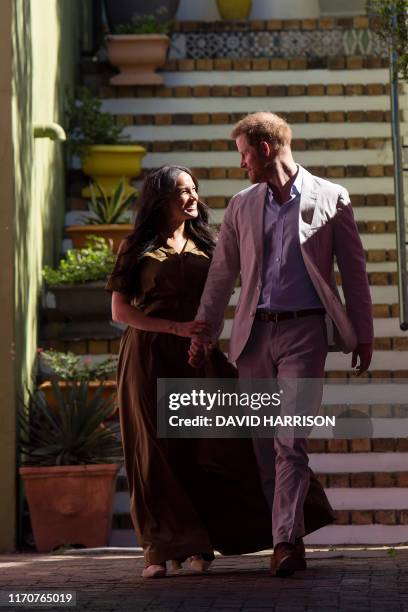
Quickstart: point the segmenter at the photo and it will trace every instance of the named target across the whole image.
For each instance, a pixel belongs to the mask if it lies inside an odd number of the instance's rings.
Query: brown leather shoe
[[[305,560],[305,565],[303,569],[306,569],[306,555],[304,543],[302,538],[296,538],[295,543],[295,548],[296,552],[301,558]]]
[[[273,574],[280,577],[284,577],[292,575],[294,572],[306,569],[306,561],[297,551],[295,546],[287,542],[279,542],[274,548],[274,552],[271,561],[271,570]]]

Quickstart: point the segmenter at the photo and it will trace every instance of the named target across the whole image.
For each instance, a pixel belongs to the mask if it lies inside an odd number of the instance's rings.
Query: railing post
[[[399,315],[400,323],[400,328],[405,331],[408,330],[408,302],[407,279],[406,233],[405,218],[404,184],[403,173],[402,152],[400,130],[400,114],[398,92],[397,52],[392,44],[390,50],[390,85],[391,118],[394,167],[395,207],[396,221],[397,258],[398,274]],[[392,18],[392,24],[395,29],[397,26],[397,16],[395,13]]]

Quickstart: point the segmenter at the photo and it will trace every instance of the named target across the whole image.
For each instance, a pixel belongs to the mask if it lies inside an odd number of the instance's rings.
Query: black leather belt
[[[312,315],[321,315],[323,316],[326,312],[324,308],[316,308],[312,309],[307,309],[296,311],[289,311],[275,312],[267,310],[257,310],[256,312],[255,319],[260,320],[266,322],[277,322],[283,320],[291,319],[295,319]]]

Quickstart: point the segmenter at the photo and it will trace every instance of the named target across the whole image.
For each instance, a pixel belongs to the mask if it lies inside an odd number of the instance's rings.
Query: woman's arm
[[[146,315],[130,303],[131,299],[127,296],[119,292],[113,291],[111,304],[112,310],[112,320],[119,323],[125,324],[140,330],[154,332],[173,334],[184,337],[190,337],[206,330],[208,326],[205,322],[201,321],[180,322],[164,319],[152,317]]]

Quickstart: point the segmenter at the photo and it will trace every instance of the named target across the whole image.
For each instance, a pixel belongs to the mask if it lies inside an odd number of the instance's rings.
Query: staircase
[[[104,109],[115,115],[132,141],[147,147],[144,170],[175,163],[189,166],[200,180],[200,196],[210,205],[212,223],[220,224],[229,198],[248,184],[233,142],[229,137],[233,124],[247,112],[268,109],[284,116],[293,128],[295,159],[312,173],[343,185],[349,191],[365,251],[375,318],[375,351],[371,369],[364,382],[379,378],[408,378],[408,334],[399,329],[393,175],[386,49],[370,30],[366,17],[278,22],[273,21],[239,24],[183,22],[174,34],[171,57],[164,71],[165,86],[112,88],[107,82],[113,70],[108,64],[83,61],[82,81],[97,90],[104,101]],[[313,545],[400,543],[408,541],[408,439],[399,437],[396,430],[395,438],[310,440],[310,463],[323,484],[336,511],[337,522],[307,537],[306,542]],[[135,543],[128,511],[126,481],[123,472],[118,481],[112,545],[130,545]],[[50,340],[49,345],[97,358],[118,349],[118,338],[84,337],[77,340]],[[83,178],[78,171],[72,170],[67,223],[72,223],[85,204],[79,196]],[[332,352],[327,359],[327,378],[350,377],[350,356]],[[232,319],[240,288],[231,298],[221,342],[223,350],[227,350]],[[406,96],[402,91],[401,107],[406,108]],[[407,126],[402,122],[402,135],[407,135]]]

